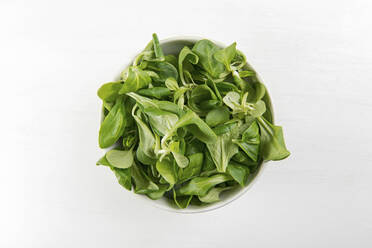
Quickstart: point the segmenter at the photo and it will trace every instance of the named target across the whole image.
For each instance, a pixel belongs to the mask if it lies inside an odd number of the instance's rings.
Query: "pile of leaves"
[[[191,47],[186,46],[177,54],[164,54],[155,33],[152,40],[146,47],[122,73],[120,81],[105,83],[98,91],[98,96],[102,99],[104,118],[99,129],[99,147],[104,148],[111,148],[96,164],[109,167],[115,174],[119,183],[125,188],[139,194],[144,194],[154,200],[165,196],[172,201],[180,208],[185,208],[190,204],[201,205],[219,201],[221,192],[245,186],[252,180],[263,161],[285,159],[290,153],[286,148],[281,127],[273,125],[270,100],[265,87],[257,78],[255,71],[247,64],[244,54],[236,49],[236,42],[223,49],[207,39],[200,40]]]

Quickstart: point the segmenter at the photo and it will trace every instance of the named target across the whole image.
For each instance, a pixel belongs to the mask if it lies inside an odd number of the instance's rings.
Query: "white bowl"
[[[164,197],[158,200],[153,200],[149,198],[145,195],[136,194],[133,192],[127,192],[132,194],[134,198],[140,199],[146,204],[151,204],[156,207],[160,209],[172,212],[179,213],[200,213],[209,211],[220,208],[234,201],[240,197],[247,192],[262,173],[263,169],[267,163],[267,161],[258,166],[256,173],[250,175],[251,179],[250,183],[244,187],[240,187],[233,190],[223,192],[220,196],[221,201],[214,203],[202,206],[189,205],[186,209],[179,209],[174,206],[170,204],[169,200]],[[190,45],[191,46],[199,40],[203,39],[202,37],[192,36],[177,36],[169,38],[159,41],[165,55],[170,54],[178,54],[181,49],[186,45]],[[269,103],[266,109],[271,112],[272,120],[273,118],[273,113],[271,101],[270,97],[268,98]],[[212,40],[216,45],[222,48],[227,46],[226,45],[216,41]],[[113,79],[117,80],[120,79],[120,72],[119,75]],[[123,66],[123,69],[129,65],[130,64]],[[140,53],[143,50],[140,50],[136,55]],[[258,76],[257,74],[258,79],[262,81]]]

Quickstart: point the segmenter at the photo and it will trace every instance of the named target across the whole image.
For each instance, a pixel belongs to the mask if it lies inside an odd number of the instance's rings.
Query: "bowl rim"
[[[264,169],[267,165],[269,161],[263,161],[260,165],[258,170],[255,175],[249,183],[249,184],[244,187],[239,189],[234,195],[229,198],[222,200],[218,202],[209,204],[204,206],[190,206],[184,209],[174,208],[176,207],[171,206],[168,202],[164,203],[164,199],[154,200],[150,199],[145,195],[140,194],[136,194],[131,191],[132,195],[136,198],[150,203],[154,207],[168,212],[186,214],[192,214],[203,213],[215,210],[223,207],[233,202],[243,196],[254,184],[262,174]],[[180,41],[189,42],[194,43],[202,39],[207,39],[200,36],[188,35],[185,36],[171,36],[167,38],[159,40],[160,45],[165,45],[169,43]],[[274,111],[272,105],[272,100],[268,91],[267,92],[271,113],[273,124],[274,122]],[[121,68],[125,68],[128,66],[130,66],[136,55],[140,53],[142,49],[135,53],[132,59]],[[220,47],[226,47],[226,44],[212,39],[208,39]],[[256,72],[257,79],[263,84],[263,81],[259,74]],[[121,71],[114,78],[116,81],[120,75]],[[105,148],[104,151],[107,151],[111,148]],[[101,114],[103,120],[103,108]],[[248,65],[253,68],[249,63],[247,62]]]

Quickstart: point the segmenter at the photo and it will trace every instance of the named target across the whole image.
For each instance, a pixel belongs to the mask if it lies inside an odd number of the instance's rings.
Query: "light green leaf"
[[[155,57],[161,61],[163,61],[165,58],[162,50],[160,46],[158,38],[156,33],[155,33],[151,36],[153,36],[153,49],[155,53]]]
[[[180,188],[177,192],[181,195],[195,195],[202,196],[206,195],[209,190],[216,185],[217,185],[224,182],[229,181],[232,179],[229,175],[223,174],[218,174],[213,176],[207,177],[196,177],[191,180],[185,185]]]
[[[110,82],[102,85],[99,89],[97,93],[98,96],[103,100],[108,102],[112,102],[116,99],[123,84],[122,81],[117,81],[119,82]]]
[[[236,54],[236,42],[234,42],[234,43],[227,47],[223,49],[219,50],[214,54],[214,58],[218,61],[224,64],[226,68],[228,71],[232,71],[232,69],[230,65]]]
[[[221,172],[225,172],[228,164],[230,160],[238,151],[238,146],[231,141],[236,138],[238,134],[236,130],[231,131],[233,132],[223,134],[218,136],[217,141],[217,142],[207,144],[207,147],[214,163],[216,165],[217,171]]]
[[[284,141],[282,127],[278,126],[275,126],[262,117],[257,118],[261,133],[261,146],[260,150],[265,161],[272,160],[281,160],[289,156],[290,152],[287,149]]]
[[[177,82],[174,78],[170,77],[171,78],[167,78],[165,82],[166,87],[171,91],[175,91],[179,89],[179,86]]]
[[[166,158],[165,158],[161,161],[158,160],[156,163],[156,168],[160,174],[166,181],[172,185],[176,183],[177,181],[177,174],[174,162]]]
[[[139,68],[134,66],[130,66],[128,71],[126,80],[125,81],[122,87],[119,92],[119,94],[125,94],[129,92],[135,92],[140,89],[147,87],[150,84],[151,80],[150,76]]]
[[[133,162],[133,154],[132,150],[123,151],[119,150],[111,150],[106,153],[106,158],[109,163],[114,167],[123,169],[131,167]]]
[[[223,102],[234,111],[236,111],[240,109],[241,108],[240,101],[240,94],[236,92],[232,91],[231,91],[227,93],[223,99]]]
[[[214,109],[208,112],[208,113],[205,120],[207,124],[211,127],[214,127],[218,125],[222,124],[226,122],[230,119],[230,113],[226,107],[218,107]]]
[[[231,186],[229,187],[213,187],[213,188],[209,190],[207,194],[203,196],[198,196],[198,197],[201,202],[208,203],[214,203],[220,201],[220,194],[224,191],[230,190],[231,189],[235,187]]]

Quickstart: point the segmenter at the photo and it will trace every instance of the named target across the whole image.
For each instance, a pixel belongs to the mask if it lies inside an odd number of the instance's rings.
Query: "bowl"
[[[159,209],[176,213],[185,213],[183,214],[200,213],[210,211],[220,208],[236,200],[246,193],[253,185],[257,180],[262,173],[264,167],[266,166],[267,162],[259,164],[257,171],[253,174],[250,175],[248,186],[237,188],[233,190],[223,192],[220,196],[221,201],[201,206],[190,205],[185,209],[179,209],[172,205],[168,199],[164,197],[157,200],[153,200],[149,198],[145,195],[135,194],[134,192],[130,192],[133,198],[140,200],[147,204],[150,204],[154,206]],[[165,39],[159,41],[162,48],[165,55],[170,54],[178,54],[181,49],[186,45],[191,46],[203,38],[195,36],[177,36]],[[271,101],[271,99],[267,91],[266,95],[267,109],[270,115],[273,122],[273,111]],[[209,39],[222,49],[227,46],[220,42]],[[120,79],[120,71],[117,76],[113,79],[116,80]],[[258,74],[256,74],[259,81],[262,82],[262,81]],[[250,64],[246,63],[248,67],[253,68]],[[123,69],[130,65],[129,63],[123,67]],[[136,55],[140,53],[143,50],[140,50]]]

